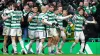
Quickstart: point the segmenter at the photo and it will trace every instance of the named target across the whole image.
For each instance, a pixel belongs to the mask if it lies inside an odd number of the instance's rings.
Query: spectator
[[[43,0],[43,4],[45,5],[48,4],[48,0]]]
[[[26,40],[28,36],[28,24],[27,19],[28,21],[28,15],[30,11],[30,7],[27,5],[25,5],[23,11],[22,10],[23,14],[24,22],[21,23],[22,31],[23,36],[22,34],[23,41],[24,40]]]
[[[28,1],[27,3],[31,9],[34,5],[34,3],[32,1]]]
[[[5,4],[1,1],[0,4],[0,11],[1,11],[5,8]]]
[[[18,8],[17,9],[22,11],[23,9],[23,8],[22,4],[20,0],[17,1]]]
[[[2,35],[3,29],[3,21],[1,16],[0,17],[0,37]],[[0,11],[0,16],[1,14],[2,16],[2,11]]]
[[[96,16],[96,20],[98,24],[98,34],[99,32],[98,37],[100,37],[100,0],[98,0],[98,5],[96,6],[97,10],[95,16]]]

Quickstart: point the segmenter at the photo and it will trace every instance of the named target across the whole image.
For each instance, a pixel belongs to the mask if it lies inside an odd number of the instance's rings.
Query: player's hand
[[[94,24],[98,24],[97,23],[93,17]]]
[[[53,23],[52,22],[52,26],[55,26],[57,24]]]
[[[2,18],[4,19],[2,20],[7,20],[5,19],[10,18],[6,16]]]
[[[58,22],[57,24],[56,22],[56,26],[59,26]]]
[[[69,17],[71,18],[73,15],[70,14]]]
[[[85,28],[83,25],[82,29],[84,30]]]
[[[59,30],[64,31],[64,28],[62,27],[59,28],[61,29]]]
[[[32,18],[38,14],[36,13],[35,12],[32,16]]]
[[[36,16],[37,14],[38,13],[34,13],[33,16]]]

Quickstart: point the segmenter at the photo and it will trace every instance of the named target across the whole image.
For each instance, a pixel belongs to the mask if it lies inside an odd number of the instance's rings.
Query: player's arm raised
[[[72,17],[72,15],[67,15],[69,16],[57,16],[56,18],[60,20],[64,20]]]
[[[93,16],[93,21],[89,21],[85,19],[85,23],[89,23],[96,24],[97,23],[94,18]]]
[[[35,13],[33,14],[28,16],[28,22],[31,22],[33,17],[37,15]]]

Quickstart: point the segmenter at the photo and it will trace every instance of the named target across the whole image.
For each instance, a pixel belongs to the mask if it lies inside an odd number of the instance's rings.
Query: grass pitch
[[[2,55],[4,54],[0,54],[0,56],[100,56],[99,54],[66,54],[54,55],[46,55],[48,54],[44,55],[46,54],[42,55],[31,54],[23,55],[19,55],[21,54],[15,55],[13,55],[9,54],[11,55],[7,54]]]

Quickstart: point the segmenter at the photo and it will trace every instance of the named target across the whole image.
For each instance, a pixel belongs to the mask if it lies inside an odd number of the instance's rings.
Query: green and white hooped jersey
[[[13,28],[17,29],[21,28],[21,24],[20,23],[23,17],[22,15],[22,11],[12,11],[10,15],[11,17],[11,28]]]
[[[84,16],[79,15],[75,15],[73,19],[75,20],[74,24],[75,22],[75,31],[83,31],[82,26],[83,28],[83,23],[85,20]]]
[[[31,30],[37,30],[37,25],[38,17],[38,13],[37,15],[33,17],[31,22],[29,22],[29,24],[28,29]],[[30,11],[29,16],[31,16],[35,13],[31,12]]]
[[[11,26],[11,18],[9,18],[4,21],[4,26],[9,27]],[[14,10],[5,9],[3,12],[3,16],[10,16],[10,13]]]
[[[46,14],[47,18],[48,16],[47,21],[48,21],[52,23],[56,22],[56,16],[54,12],[52,12],[48,11]],[[52,28],[56,28],[52,26],[47,26],[46,25],[47,29]]]
[[[45,13],[40,13],[38,17],[37,27],[37,31],[40,31],[45,30],[44,24],[42,22],[43,19],[47,19],[47,17]]]
[[[55,18],[57,19],[57,23],[61,26],[63,26],[63,24],[62,20]],[[55,15],[58,16],[64,16],[61,14],[57,14],[59,15]]]

